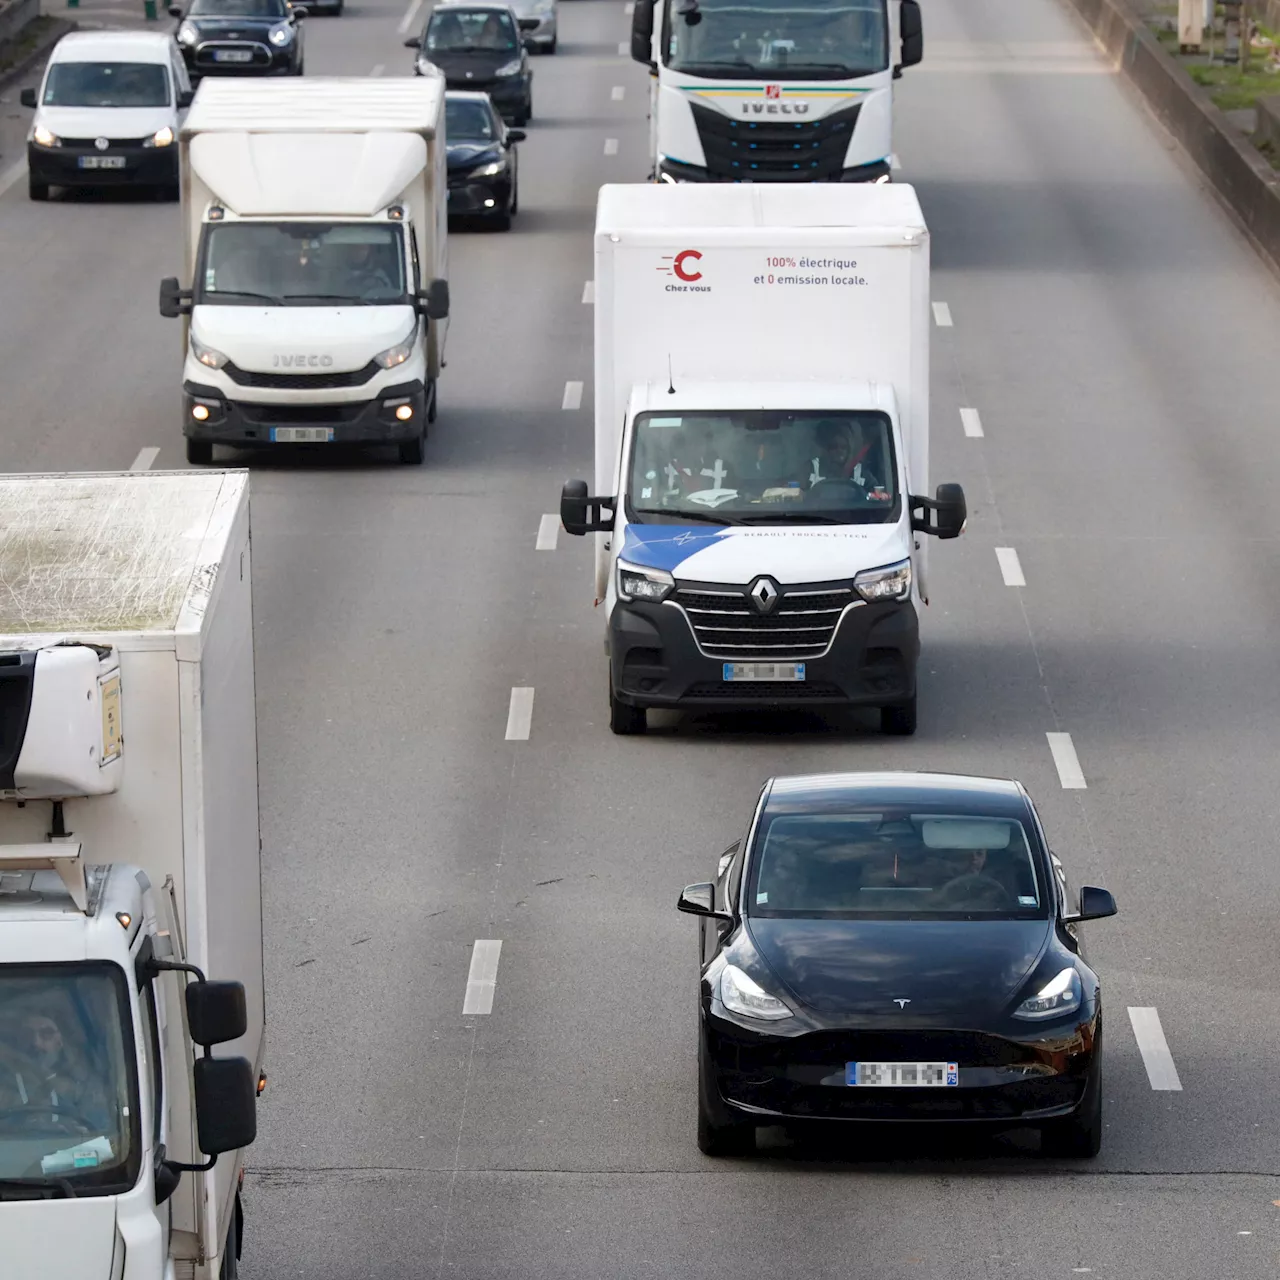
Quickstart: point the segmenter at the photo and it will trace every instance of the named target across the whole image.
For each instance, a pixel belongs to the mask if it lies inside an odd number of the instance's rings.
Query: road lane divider
[[[595,293],[594,280],[585,281],[582,297],[582,303],[585,305],[593,305],[595,301]]]
[[[421,9],[423,0],[412,0],[397,28],[398,34],[403,37],[407,35],[414,24]]]
[[[971,438],[981,438],[985,435],[979,412],[976,408],[961,408],[959,411],[965,436]]]
[[[560,524],[560,517],[556,514],[545,514],[541,516],[536,542],[536,550],[543,551],[552,551],[556,549]]]
[[[496,989],[496,981],[502,944],[501,940],[489,940],[483,939],[474,941],[464,999],[463,1015],[487,1015],[491,1013]]]
[[[130,472],[144,472],[150,470],[159,452],[159,447],[147,447],[141,449],[129,468]]]
[[[604,143],[604,155],[611,156],[618,154],[618,139],[614,138],[607,138]]]
[[[611,100],[615,102],[623,101],[625,96],[625,86],[613,86],[611,90]]]
[[[1157,1009],[1153,1007],[1129,1007],[1128,1013],[1152,1089],[1160,1091],[1182,1091],[1182,1085],[1162,1028]]]
[[[534,687],[513,687],[511,691],[508,718],[505,737],[507,741],[527,741],[530,736],[534,694]]]
[[[948,303],[944,302],[932,302],[932,308],[935,322],[938,327],[953,327],[953,322],[951,312]]]
[[[566,381],[562,402],[562,410],[570,411],[578,410],[581,406],[584,385],[582,381]]]
[[[1061,786],[1065,789],[1087,789],[1087,784],[1070,734],[1065,732],[1047,732],[1046,737],[1060,780]]]
[[[996,547],[995,551],[1005,585],[1012,587],[1023,587],[1027,585],[1016,549],[1008,547]]]

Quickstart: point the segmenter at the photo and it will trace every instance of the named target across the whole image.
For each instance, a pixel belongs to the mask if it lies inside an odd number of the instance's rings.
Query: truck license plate
[[[214,55],[215,61],[233,63],[247,63],[252,61],[253,53],[249,50],[215,50]]]
[[[858,1087],[958,1087],[958,1064],[954,1062],[848,1062],[846,1066],[846,1085]]]
[[[78,166],[83,169],[121,169],[125,167],[125,156],[85,155],[78,158]]]
[[[769,681],[802,682],[806,679],[806,664],[802,662],[798,663],[737,663],[725,662],[723,666],[723,680],[728,681]]]
[[[282,443],[328,443],[333,441],[334,433],[332,428],[320,427],[276,427],[271,429],[271,441]]]

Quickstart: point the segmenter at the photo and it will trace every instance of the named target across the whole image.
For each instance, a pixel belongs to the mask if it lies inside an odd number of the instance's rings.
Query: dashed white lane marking
[[[27,170],[26,160],[18,160],[0,175],[0,196],[2,196],[23,177]]]
[[[511,692],[508,718],[505,737],[507,741],[525,741],[529,739],[534,698],[534,687],[514,687]]]
[[[545,514],[541,516],[536,543],[536,550],[543,551],[552,551],[556,549],[560,522],[560,517],[556,514]]]
[[[624,5],[624,14],[627,16],[631,16],[634,12],[635,5],[633,0],[628,0]]]
[[[593,305],[595,300],[595,288],[593,280],[588,280],[584,285],[582,300],[583,305]]]
[[[618,48],[619,56],[626,57],[630,56],[630,42],[620,42]]]
[[[413,25],[422,6],[423,0],[411,0],[408,9],[398,25],[398,34],[404,36],[408,34]]]
[[[1182,1091],[1182,1086],[1160,1022],[1157,1010],[1153,1007],[1129,1007],[1128,1013],[1151,1086],[1154,1090],[1169,1091]]]
[[[495,994],[497,974],[502,944],[501,940],[476,940],[473,947],[464,999],[463,1015],[487,1015],[491,1013]]]
[[[891,170],[900,170],[901,166],[900,160],[897,154],[892,153],[889,160]]]
[[[1023,587],[1027,585],[1016,549],[1008,547],[996,547],[995,551],[1003,578],[1006,585],[1012,587]]]
[[[582,381],[566,381],[562,403],[562,409],[568,411],[579,409],[581,405],[584,385]]]
[[[130,472],[141,472],[150,470],[159,452],[159,447],[147,447],[141,449],[129,468]]]
[[[976,408],[960,408],[960,415],[965,436],[972,438],[983,438],[984,432],[979,412]]]
[[[385,64],[379,63],[374,66],[371,72],[371,77],[376,78],[381,77],[385,69]]]
[[[618,154],[618,139],[614,138],[607,138],[604,143],[604,155],[611,156]]]
[[[940,327],[952,327],[953,323],[950,309],[948,304],[944,302],[933,302],[932,306],[935,322]]]
[[[625,96],[625,86],[613,86],[611,90],[611,100],[616,102],[623,101]]]
[[[1086,789],[1087,786],[1070,733],[1049,731],[1046,735],[1051,753],[1059,775],[1061,786],[1065,789]]]

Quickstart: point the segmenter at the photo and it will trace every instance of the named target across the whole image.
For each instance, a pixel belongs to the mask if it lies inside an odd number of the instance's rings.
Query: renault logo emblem
[[[749,589],[748,594],[755,604],[758,611],[763,614],[771,612],[779,596],[778,586],[769,577],[762,577],[755,580]]]
[[[99,137],[95,141],[94,145],[97,150],[102,151],[107,150],[110,144],[107,138],[103,137]]]
[[[911,1002],[909,998],[895,998],[893,1002],[899,1006],[900,1010],[905,1009],[906,1004]]]

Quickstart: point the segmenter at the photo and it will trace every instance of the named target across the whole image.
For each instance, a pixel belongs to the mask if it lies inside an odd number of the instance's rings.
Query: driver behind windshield
[[[839,480],[849,481],[865,489],[871,497],[886,496],[882,478],[874,474],[870,457],[874,441],[868,438],[861,423],[856,419],[848,421],[838,420],[823,420],[817,426],[815,432],[816,455],[812,458],[813,470],[809,478],[811,488],[824,481]]]
[[[73,1051],[66,1041],[61,1027],[55,1017],[37,1010],[28,1010],[0,1025],[0,1126],[10,1127],[5,1121],[25,1111],[36,1117],[102,1132],[112,1125],[112,1113],[100,1081],[83,1055]]]

